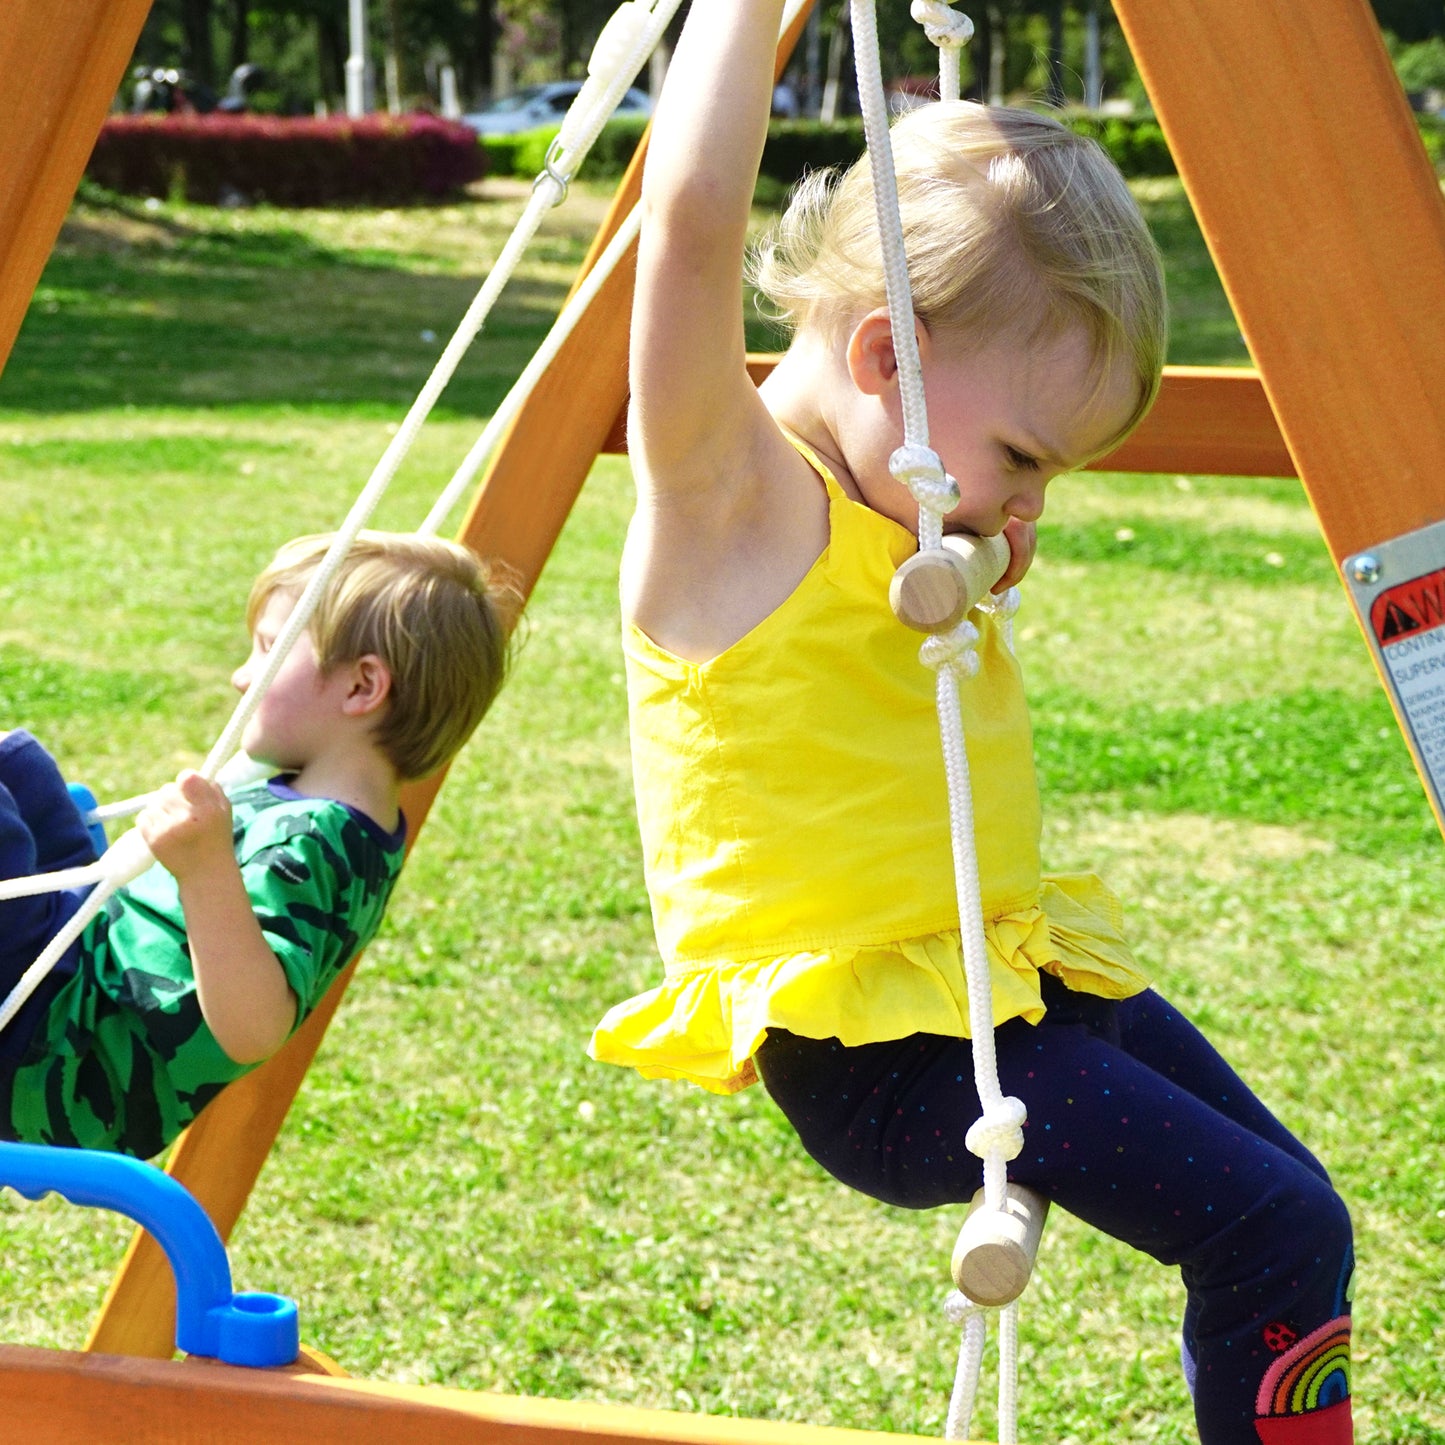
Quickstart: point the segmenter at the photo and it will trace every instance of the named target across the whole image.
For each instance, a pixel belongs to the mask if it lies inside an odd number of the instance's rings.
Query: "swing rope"
[[[1026,1111],[1021,1100],[1002,1094],[994,1042],[991,981],[983,926],[969,770],[959,703],[959,682],[978,673],[977,628],[965,617],[950,630],[927,637],[920,650],[921,661],[936,672],[936,698],[949,801],[951,839],[968,998],[974,1078],[983,1113],[967,1132],[966,1145],[983,1163],[984,1209],[1006,1214],[1007,1162],[1021,1152]],[[902,403],[904,440],[890,459],[890,474],[908,487],[919,507],[919,551],[942,550],[942,518],[960,502],[958,485],[929,444],[926,404],[881,71],[874,0],[850,0],[860,104],[872,174],[887,300]],[[983,1309],[954,1290],[945,1308],[964,1328],[958,1372],[945,1430],[950,1440],[967,1434],[975,1399],[985,1331]],[[940,88],[944,100],[957,100],[960,92],[960,50],[972,33],[972,23],[939,0],[916,0],[911,12],[940,50]],[[1017,1445],[1017,1303],[1003,1310],[1000,1329],[999,1432],[1001,1445]]]
[[[565,199],[570,180],[676,12],[682,0],[628,0],[610,18],[594,48],[586,81],[567,112],[525,209],[493,267],[297,601],[268,655],[265,665],[241,699],[199,771],[209,780],[247,781],[255,776],[250,760],[235,763],[235,772],[226,772],[228,762],[244,757],[237,752],[244,730],[312,616],[320,598],[388,489],[433,407],[478,333],[548,211]],[[146,870],[155,861],[140,835],[133,827],[88,867],[0,881],[0,900],[94,884],[78,910],[49,942],[0,1005],[1,1031],[116,891]],[[567,336],[606,277],[599,264],[563,312],[544,343],[551,357]],[[529,366],[502,404],[510,419],[520,408],[545,368]],[[460,489],[455,479],[420,529],[427,535],[440,525]],[[468,458],[468,480],[486,457],[480,441]],[[602,259],[610,271],[625,251],[626,244],[610,246]],[[138,812],[150,794],[108,809],[107,816],[119,816],[119,806]],[[491,424],[482,435],[488,450],[503,429]],[[565,319],[565,332],[553,338]]]

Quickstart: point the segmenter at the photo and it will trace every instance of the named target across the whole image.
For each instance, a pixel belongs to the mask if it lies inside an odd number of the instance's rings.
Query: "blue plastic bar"
[[[216,1358],[228,1364],[267,1367],[292,1363],[299,1352],[299,1322],[295,1303],[285,1297],[258,1292],[234,1294],[226,1247],[202,1207],[182,1185],[148,1163],[126,1156],[79,1149],[0,1142],[0,1181],[33,1201],[52,1191],[75,1204],[105,1208],[126,1215],[149,1232],[165,1252],[175,1276],[177,1299],[176,1346],[182,1352]]]

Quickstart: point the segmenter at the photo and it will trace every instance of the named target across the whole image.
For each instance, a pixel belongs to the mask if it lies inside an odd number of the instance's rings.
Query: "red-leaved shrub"
[[[86,170],[96,183],[118,192],[216,203],[230,199],[290,206],[399,203],[444,197],[485,174],[486,158],[474,132],[463,124],[427,115],[309,118],[186,114],[109,117],[104,124]]]

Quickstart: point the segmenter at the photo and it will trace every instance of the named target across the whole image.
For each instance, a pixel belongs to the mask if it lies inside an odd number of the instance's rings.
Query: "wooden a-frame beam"
[[[1115,7],[1248,346],[1333,555],[1338,559],[1445,515],[1445,203],[1367,0],[1115,0]]]
[[[42,4],[7,0],[0,7],[0,228],[0,371],[4,366],[102,123],[122,80],[152,0],[42,0]]]
[[[1290,452],[1336,564],[1445,518],[1445,203],[1367,0],[1114,0],[1115,7]]]

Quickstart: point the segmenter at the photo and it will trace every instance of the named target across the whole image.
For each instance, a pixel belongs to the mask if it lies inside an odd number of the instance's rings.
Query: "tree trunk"
[[[1085,21],[1085,34],[1084,101],[1087,109],[1096,112],[1102,107],[1103,93],[1101,46],[1101,23],[1099,9],[1099,0],[1089,0]]]
[[[492,99],[492,83],[498,35],[498,24],[492,0],[477,0],[476,18],[472,33],[473,45],[464,65],[463,80],[467,95],[478,102]]]
[[[215,64],[212,31],[212,0],[182,0],[181,14],[184,49],[183,67],[193,79],[207,86],[215,86]]]
[[[392,115],[400,114],[403,108],[402,61],[403,36],[398,0],[387,0],[387,38],[385,52],[385,77],[388,110]]]
[[[974,35],[967,49],[971,64],[971,76],[965,98],[986,104],[989,99],[989,69],[992,50],[993,20],[992,6],[982,5],[977,7],[972,16],[975,24]]]
[[[318,89],[328,106],[334,109],[345,92],[345,61],[348,49],[341,14],[328,11],[316,16],[318,75]]]
[[[849,10],[845,9],[839,13],[830,37],[826,66],[826,73],[820,110],[820,120],[826,124],[832,124],[837,118],[841,99],[844,61],[850,36],[848,21]]]
[[[996,4],[991,3],[986,6],[989,17],[989,47],[987,57],[987,100],[990,105],[1003,105],[1005,96],[1004,91],[1008,35],[1007,16]]]
[[[229,57],[229,64],[232,71],[249,61],[249,22],[250,0],[231,0],[231,15]]]
[[[1048,29],[1048,47],[1046,61],[1046,97],[1050,106],[1061,107],[1066,99],[1062,83],[1064,11],[1064,0],[1051,0],[1046,10]]]

